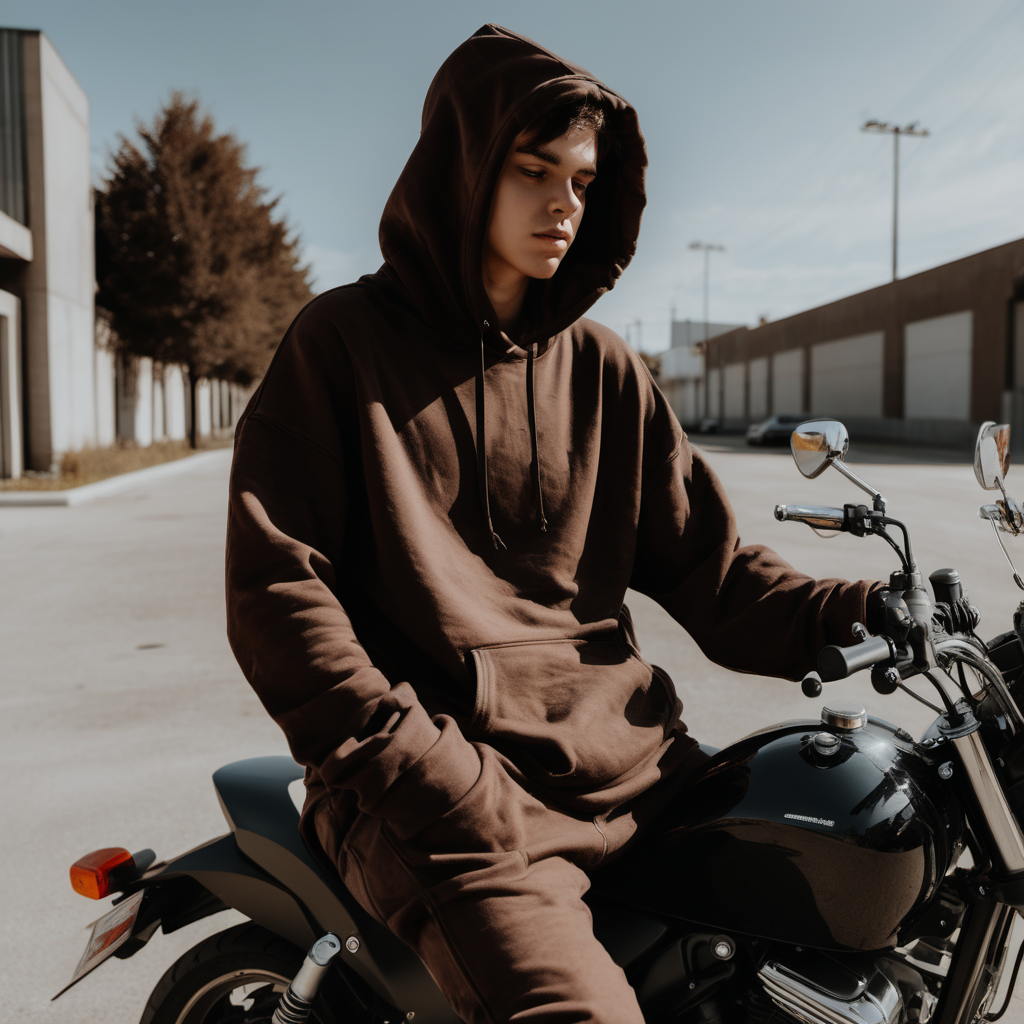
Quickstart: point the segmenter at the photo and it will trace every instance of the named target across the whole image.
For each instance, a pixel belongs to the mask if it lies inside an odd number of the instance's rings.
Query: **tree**
[[[194,448],[197,442],[196,385],[201,378],[228,379],[247,386],[262,375],[289,321],[311,296],[306,267],[299,265],[298,240],[275,214],[277,203],[256,180],[258,169],[245,166],[245,148],[232,134],[217,135],[210,115],[201,113],[198,102],[175,92],[149,127],[138,124],[139,145],[122,135],[107,177],[96,193],[97,304],[107,312],[117,348],[124,352],[186,367],[189,383],[190,440]]]

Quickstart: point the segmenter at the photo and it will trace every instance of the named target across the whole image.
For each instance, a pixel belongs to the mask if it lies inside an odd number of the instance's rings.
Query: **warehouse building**
[[[673,317],[670,336],[670,348],[657,356],[659,375],[658,381],[681,423],[688,428],[694,428],[706,414],[704,378],[704,348],[709,339],[740,329],[742,325],[699,321],[677,320]]]
[[[857,437],[963,447],[971,444],[983,420],[1010,421],[1019,435],[1024,429],[1024,243],[1021,239],[756,328],[739,327],[708,342],[703,386],[706,415],[720,419],[725,430],[738,430],[773,413],[833,416],[842,419]]]

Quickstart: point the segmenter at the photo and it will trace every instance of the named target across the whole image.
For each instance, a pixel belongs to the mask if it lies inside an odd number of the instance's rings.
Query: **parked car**
[[[705,417],[699,421],[698,433],[703,434],[707,434],[718,433],[720,429],[720,420],[715,417]]]
[[[777,414],[771,416],[759,423],[751,425],[747,430],[746,439],[747,443],[753,445],[783,444],[787,443],[794,428],[809,417],[804,414],[796,415],[792,414]]]

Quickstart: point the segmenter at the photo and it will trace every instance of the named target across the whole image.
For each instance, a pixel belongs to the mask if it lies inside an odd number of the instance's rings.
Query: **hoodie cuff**
[[[437,739],[416,762],[402,772],[374,805],[366,809],[369,813],[386,821],[400,838],[406,839],[427,827],[453,808],[479,780],[482,768],[480,757],[474,746],[465,739],[454,720],[444,715],[439,715],[433,721],[441,729]]]
[[[885,585],[879,581],[862,580],[852,584],[844,586],[830,618],[836,631],[836,635],[829,638],[829,643],[845,647],[857,642],[852,632],[852,626],[856,621],[868,626],[870,595]]]

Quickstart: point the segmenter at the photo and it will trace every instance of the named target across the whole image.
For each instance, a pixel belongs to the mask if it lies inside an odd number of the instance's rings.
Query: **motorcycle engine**
[[[764,960],[757,974],[764,991],[749,994],[745,1007],[748,1017],[759,1024],[778,1020],[777,1008],[804,1024],[928,1024],[937,1003],[937,997],[930,992],[921,975],[897,956],[883,956],[874,958],[838,956],[797,947],[774,952]]]

